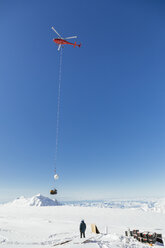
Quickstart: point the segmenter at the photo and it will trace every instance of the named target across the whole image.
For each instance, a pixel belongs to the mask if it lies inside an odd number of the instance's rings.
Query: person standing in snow
[[[86,225],[83,219],[80,224],[80,238],[82,238],[82,234],[85,239],[85,235]]]

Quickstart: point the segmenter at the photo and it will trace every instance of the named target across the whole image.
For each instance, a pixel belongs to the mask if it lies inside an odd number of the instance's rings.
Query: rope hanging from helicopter
[[[56,176],[57,162],[58,151],[59,137],[59,127],[60,115],[60,111],[61,89],[62,69],[62,54],[63,56],[62,46],[60,50],[60,55],[59,70],[58,86],[58,93],[57,108],[56,123],[56,135],[55,150],[55,159],[54,164],[55,162],[54,166],[55,174]]]

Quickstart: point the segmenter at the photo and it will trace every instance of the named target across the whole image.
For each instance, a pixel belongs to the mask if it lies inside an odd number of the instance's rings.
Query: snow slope
[[[26,198],[22,196],[17,198],[12,202],[7,203],[7,205],[16,206],[20,207],[21,206],[56,206],[61,204],[56,200],[53,200],[47,197],[40,195],[42,194],[37,194],[39,195],[34,196],[31,198]]]
[[[63,245],[59,245],[59,247],[81,248],[115,248],[119,247],[126,248],[135,248],[149,247],[149,246],[142,244],[137,241],[132,239],[131,240],[124,238],[124,233],[127,228],[134,229],[138,229],[142,231],[150,231],[165,234],[165,214],[157,210],[163,207],[164,201],[162,200],[155,205],[157,212],[153,211],[145,211],[138,207],[136,208],[121,208],[117,207],[109,208],[89,206],[87,207],[62,205],[64,206],[56,206],[32,207],[33,206],[41,206],[41,202],[43,204],[51,202],[46,198],[40,195],[38,195],[28,199],[20,198],[13,202],[12,203],[0,205],[0,248],[31,248],[52,247],[61,243],[65,243]],[[84,219],[87,225],[86,237],[89,239],[85,244],[81,242],[85,240],[79,238],[79,226],[81,219]],[[99,235],[92,234],[90,225],[93,223],[96,224],[100,232]],[[105,233],[105,228],[109,229],[106,235]]]

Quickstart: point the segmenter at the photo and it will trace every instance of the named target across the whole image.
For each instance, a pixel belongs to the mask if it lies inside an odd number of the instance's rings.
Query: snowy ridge
[[[11,206],[37,206],[35,207],[44,206],[54,206],[61,205],[57,200],[53,200],[47,197],[41,195],[41,194],[37,194],[39,195],[36,195],[31,198],[26,198],[22,196],[17,198],[12,202],[7,203],[6,205]]]
[[[100,201],[78,201],[66,202],[63,204],[67,205],[74,206],[91,207],[108,208],[131,209],[140,209],[144,211],[152,211],[161,213],[165,213],[165,198],[161,198],[163,199],[151,200],[118,200]]]
[[[103,208],[124,209],[139,209],[146,212],[150,211],[154,212],[163,213],[165,214],[165,198],[146,200],[118,200],[114,199],[106,201],[101,200],[95,201],[75,201],[63,202],[63,204],[59,203],[57,200],[53,200],[40,194],[39,194],[30,198],[26,198],[22,196],[17,198],[12,202],[7,203],[6,205],[11,206],[37,206],[35,207],[42,206],[51,206],[64,205],[71,206],[92,207]]]
[[[153,207],[153,203],[152,203],[148,201],[141,201],[135,200],[137,201],[131,200],[112,200],[108,201],[84,201],[68,202],[64,204],[74,206],[92,207],[109,208],[118,208],[122,209],[129,208],[145,208],[147,206],[149,208]]]

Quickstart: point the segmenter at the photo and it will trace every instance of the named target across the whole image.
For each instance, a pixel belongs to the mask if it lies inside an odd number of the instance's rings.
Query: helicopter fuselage
[[[82,45],[80,44],[76,44],[76,42],[74,43],[68,42],[68,41],[64,39],[57,38],[52,40],[54,41],[54,42],[59,45],[66,45],[64,44],[73,45],[75,47],[76,46],[80,47]]]

